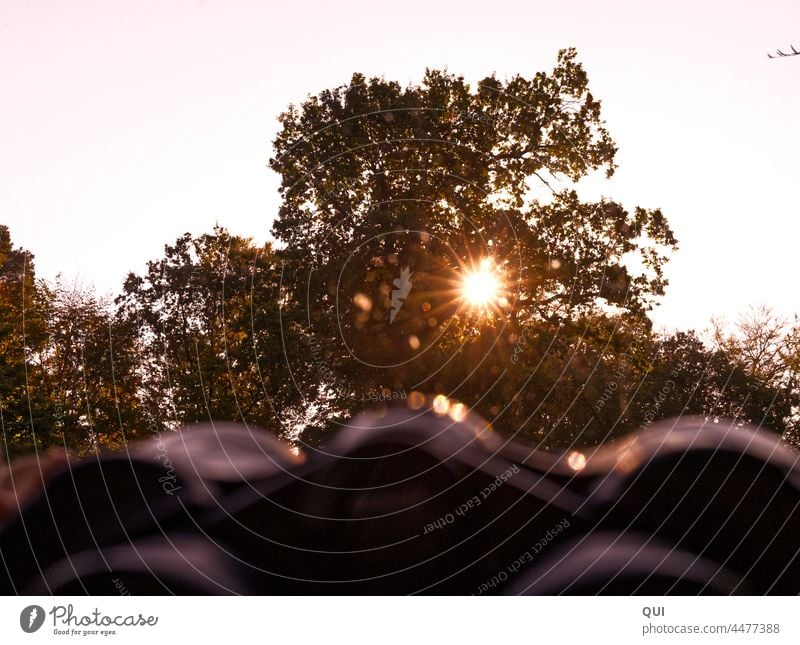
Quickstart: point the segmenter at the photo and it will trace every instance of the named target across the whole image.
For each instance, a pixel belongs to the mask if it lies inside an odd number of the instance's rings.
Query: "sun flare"
[[[496,302],[499,296],[500,284],[498,277],[489,259],[483,259],[477,268],[465,274],[462,281],[462,295],[465,301],[470,305],[474,307],[486,307]]]

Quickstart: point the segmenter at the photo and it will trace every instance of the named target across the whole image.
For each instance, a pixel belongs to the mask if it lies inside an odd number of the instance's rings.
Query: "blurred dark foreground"
[[[790,594],[800,593],[800,482],[799,455],[773,435],[728,421],[692,418],[663,422],[593,451],[553,454],[494,435],[489,424],[459,406],[439,404],[426,411],[399,405],[356,416],[326,447],[299,456],[264,431],[230,423],[198,425],[133,445],[127,452],[81,460],[41,459],[4,474],[3,488],[16,494],[0,508],[0,591],[5,594]]]

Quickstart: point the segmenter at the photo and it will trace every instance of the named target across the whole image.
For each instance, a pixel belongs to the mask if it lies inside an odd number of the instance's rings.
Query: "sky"
[[[407,0],[400,2],[220,1],[0,0],[0,222],[10,227],[14,242],[35,253],[38,275],[51,279],[58,273],[96,286],[101,293],[118,292],[128,270],[140,271],[182,232],[203,233],[218,222],[234,233],[265,240],[279,204],[277,176],[267,168],[279,113],[324,88],[345,84],[355,71],[408,83],[419,80],[427,67],[446,67],[474,82],[495,71],[500,78],[552,69],[559,48],[576,47],[610,131],[618,145],[618,171],[612,180],[585,186],[586,195],[609,196],[627,207],[661,207],[681,243],[667,270],[669,291],[652,317],[660,328],[704,328],[713,315],[733,319],[751,304],[766,303],[787,317],[800,312],[797,289],[800,204],[800,57],[769,60],[766,52],[800,45],[800,1],[726,2],[467,1]]]

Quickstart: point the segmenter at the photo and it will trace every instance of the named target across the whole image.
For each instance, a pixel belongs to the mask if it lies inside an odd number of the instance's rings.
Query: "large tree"
[[[285,297],[297,306],[295,319],[315,355],[304,358],[324,365],[325,382],[303,384],[310,395],[320,392],[319,416],[334,420],[357,408],[365,393],[380,397],[397,390],[441,391],[463,399],[514,432],[524,418],[509,411],[535,408],[541,400],[548,367],[529,354],[512,362],[520,338],[573,336],[580,318],[604,314],[624,316],[647,328],[646,313],[666,286],[662,268],[677,241],[660,210],[628,209],[610,200],[582,202],[574,184],[591,172],[613,173],[616,148],[600,116],[600,103],[589,90],[586,74],[572,50],[564,50],[552,72],[502,81],[492,75],[471,87],[463,78],[441,71],[428,71],[420,84],[409,86],[356,74],[348,85],[319,93],[282,114],[271,167],[280,174],[283,201],[273,229],[286,257]],[[464,278],[484,266],[503,287],[481,307],[464,299]]]

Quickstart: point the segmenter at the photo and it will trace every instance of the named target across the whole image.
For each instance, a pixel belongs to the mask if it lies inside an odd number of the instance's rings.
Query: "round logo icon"
[[[36,605],[31,605],[24,608],[20,615],[20,625],[23,631],[27,633],[32,633],[37,631],[42,625],[44,623],[45,615],[44,609],[40,606]]]

